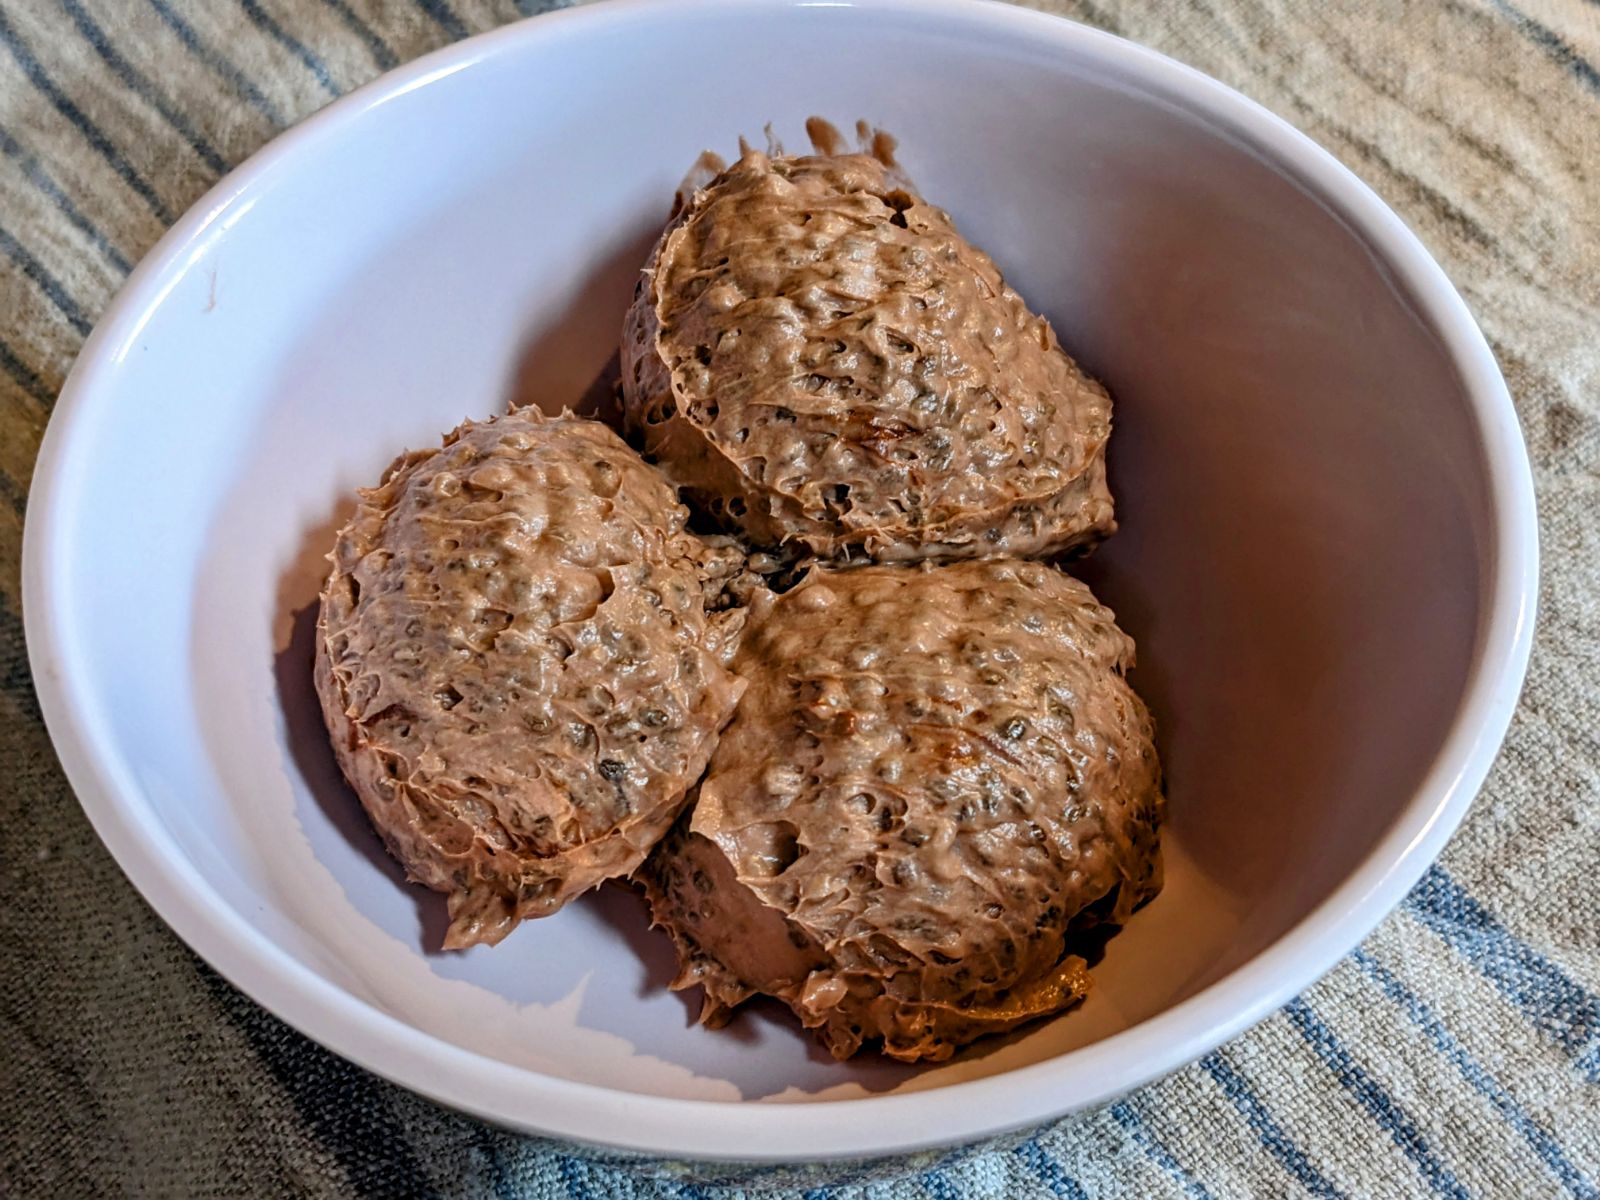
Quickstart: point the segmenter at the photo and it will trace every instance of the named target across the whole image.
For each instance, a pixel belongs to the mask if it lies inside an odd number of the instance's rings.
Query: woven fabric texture
[[[1463,829],[1402,907],[1328,977],[1247,1035],[1117,1104],[1006,1145],[981,1147],[874,1182],[786,1189],[656,1179],[488,1128],[379,1081],[290,1031],[212,973],[142,903],[95,838],[57,767],[30,682],[20,619],[19,552],[32,463],[66,370],[130,267],[218,177],[286,127],[396,63],[548,6],[535,0],[0,0],[0,771],[0,1196],[278,1196],[717,1197],[744,1194],[896,1200],[993,1197],[1600,1196],[1600,326],[1600,6],[1592,0],[1460,0],[1315,4],[1273,0],[1053,0],[1041,6],[1155,47],[1236,87],[1294,123],[1364,177],[1421,234],[1479,318],[1512,387],[1534,464],[1545,560],[1539,631],[1528,685],[1503,754]]]

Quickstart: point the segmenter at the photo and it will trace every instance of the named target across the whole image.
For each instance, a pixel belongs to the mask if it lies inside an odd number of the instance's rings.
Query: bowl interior
[[[1429,325],[1363,239],[1246,139],[1086,40],[1075,50],[953,16],[918,23],[895,11],[764,5],[635,9],[628,24],[567,22],[501,37],[292,140],[162,270],[160,295],[112,346],[79,412],[62,482],[60,625],[73,631],[94,736],[135,785],[134,802],[220,896],[281,950],[340,988],[432,1037],[544,1075],[675,1098],[818,1100],[938,1087],[1057,1057],[1154,1016],[1234,971],[1287,932],[1364,860],[1432,766],[1471,667],[1491,544],[1482,450],[1458,373]],[[441,954],[442,900],[402,882],[331,763],[309,679],[314,603],[333,529],[394,455],[517,399],[579,407],[608,368],[636,275],[682,173],[705,147],[729,154],[768,124],[792,148],[814,112],[846,128],[862,117],[896,134],[907,171],[1002,268],[1116,398],[1112,469],[1122,530],[1083,570],[1140,643],[1135,683],[1156,710],[1170,786],[1167,890],[1107,945],[1082,1009],[927,1069],[827,1059],[779,1011],[757,1005],[722,1032],[692,1026],[694,1000],[666,992],[672,957],[630,893],[609,888],[487,950]]]

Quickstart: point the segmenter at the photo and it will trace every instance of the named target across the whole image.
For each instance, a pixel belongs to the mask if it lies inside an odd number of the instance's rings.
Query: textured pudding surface
[[[696,803],[640,873],[655,919],[676,940],[682,969],[674,986],[704,985],[707,1024],[757,992],[781,998],[841,1058],[875,1038],[896,1059],[942,1059],[966,1042],[1066,1008],[1089,986],[1084,961],[1069,952],[1068,932],[1100,921],[1118,923],[1161,886],[1158,828],[1164,805],[1149,713],[1125,681],[1134,645],[1084,585],[1053,568],[1031,562],[991,561],[813,570],[747,637],[734,666],[749,686],[702,782]]]
[[[1031,312],[988,257],[960,237],[947,214],[921,200],[880,161],[868,155],[772,156],[748,150],[737,163],[691,194],[659,240],[626,320],[621,353],[624,411],[631,438],[684,490],[687,499],[764,548],[788,547],[826,559],[887,561],[1009,555],[1042,556],[1091,545],[1115,529],[1103,457],[1111,426],[1111,398],[1061,348],[1047,320]]]
[[[744,686],[726,667],[745,614],[726,600],[726,587],[741,571],[742,556],[685,532],[686,514],[669,485],[606,427],[591,421],[524,410],[485,423],[461,425],[435,450],[402,455],[378,487],[361,491],[355,515],[338,534],[319,616],[316,682],[337,757],[375,827],[413,880],[449,894],[448,948],[497,942],[524,917],[544,916],[604,879],[632,872],[680,812]]]

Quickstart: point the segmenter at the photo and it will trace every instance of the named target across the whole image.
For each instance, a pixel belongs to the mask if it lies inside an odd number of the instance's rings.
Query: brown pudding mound
[[[1119,923],[1161,886],[1158,830],[1164,803],[1149,714],[1124,679],[1134,645],[1084,585],[1052,568],[1032,562],[992,561],[814,571],[747,636],[734,667],[749,686],[712,759],[695,804],[639,873],[656,921],[675,939],[682,968],[674,987],[704,986],[704,1023],[719,1024],[733,1007],[758,992],[779,998],[842,1059],[873,1038],[898,1060],[941,1059],[972,1039],[1062,1010],[1083,997],[1089,983],[1083,960],[1070,953],[1069,932],[1097,922]]]
[[[987,257],[959,236],[947,215],[915,195],[881,161],[866,155],[773,156],[751,151],[688,199],[653,252],[625,326],[621,352],[624,408],[629,434],[697,506],[766,549],[782,548],[836,560],[1047,556],[1096,543],[1115,528],[1103,457],[1111,425],[1111,398],[1061,349],[1047,320],[1032,313]]]
[[[488,422],[463,424],[436,450],[403,454],[377,487],[361,491],[357,512],[338,535],[319,615],[316,682],[337,757],[373,824],[413,880],[449,894],[448,948],[498,942],[523,918],[547,915],[602,880],[631,873],[677,817],[745,686],[727,667],[745,612],[725,605],[725,585],[741,571],[742,556],[689,535],[674,490],[611,431],[591,421],[524,410]]]

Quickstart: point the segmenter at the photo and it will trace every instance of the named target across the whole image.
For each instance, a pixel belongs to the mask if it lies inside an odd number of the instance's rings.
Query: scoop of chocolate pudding
[[[726,666],[746,612],[727,598],[743,555],[694,537],[672,487],[603,425],[524,410],[480,424],[464,423],[438,449],[403,455],[375,488],[361,491],[356,514],[338,534],[318,622],[316,682],[337,757],[375,827],[413,880],[449,894],[448,948],[497,942],[523,918],[547,915],[604,879],[631,873],[677,816],[745,686]]]
[[[1047,320],[1031,312],[988,257],[964,240],[945,213],[917,197],[884,163],[869,155],[772,156],[748,150],[737,163],[689,194],[649,260],[625,325],[621,353],[624,409],[630,435],[697,506],[758,544],[836,560],[1043,556],[1093,544],[1115,528],[1103,457],[1111,425],[1111,398],[1063,352]]]
[[[906,1060],[947,1058],[959,1045],[1071,1006],[1089,986],[1084,961],[1070,953],[1070,932],[1096,922],[1119,922],[1161,886],[1158,828],[1164,805],[1150,717],[1123,677],[1133,660],[1133,644],[1084,585],[1053,568],[1032,562],[992,561],[814,571],[747,635],[734,667],[748,686],[689,811],[639,873],[657,922],[676,942],[682,968],[675,985],[705,987],[704,1023],[714,1024],[756,992],[780,998],[839,1058],[878,1038],[886,1054]]]

